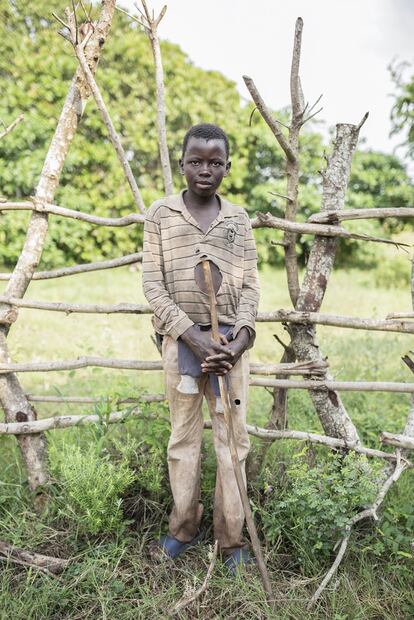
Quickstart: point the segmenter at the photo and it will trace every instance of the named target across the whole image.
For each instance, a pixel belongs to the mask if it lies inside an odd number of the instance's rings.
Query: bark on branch
[[[56,575],[62,572],[68,565],[71,561],[37,553],[31,552],[2,541],[0,541],[0,554],[12,562],[37,569],[48,574]]]
[[[38,213],[46,213],[86,222],[92,224],[111,227],[123,227],[135,224],[143,224],[144,220],[144,216],[140,214],[131,214],[118,218],[109,218],[97,216],[70,209],[49,203],[41,203],[36,200],[24,201],[16,202],[6,201],[0,202],[0,211],[25,211],[29,210]]]
[[[360,126],[339,123],[336,128],[336,136],[332,153],[327,160],[326,170],[322,173],[323,185],[322,211],[340,211],[344,205],[352,158],[357,143]],[[295,309],[302,312],[318,312],[320,308],[334,263],[338,239],[324,236],[317,236],[313,243],[299,297]],[[327,371],[326,383],[330,388],[323,390],[310,390],[311,397],[325,433],[349,441],[359,441],[358,433],[339,396],[335,391],[335,385]],[[322,355],[316,342],[315,328],[311,325],[301,325],[290,323],[289,328],[292,340],[291,344],[298,360],[323,360]]]
[[[251,220],[252,228],[273,228],[286,231],[294,232],[298,234],[308,234],[321,236],[331,238],[339,238],[354,239],[364,241],[370,241],[394,245],[397,247],[411,247],[411,244],[402,243],[379,237],[349,232],[342,227],[324,224],[312,224],[293,222],[281,218],[277,218],[269,213],[256,212],[256,218]]]
[[[118,258],[77,265],[49,271],[34,272],[32,279],[35,280],[41,280],[57,278],[95,271],[115,268],[135,263],[142,262],[142,252],[131,254]],[[11,278],[11,274],[7,273],[0,273],[0,280],[8,280]]]
[[[149,38],[153,54],[155,70],[157,113],[157,121],[158,141],[164,186],[166,195],[172,195],[174,191],[168,146],[167,140],[166,123],[166,114],[165,95],[164,76],[160,43],[158,35],[158,27],[167,10],[167,6],[165,4],[156,18],[153,12],[151,13],[147,5],[146,0],[141,0],[144,12],[139,9],[138,3],[134,3],[140,14],[140,18],[126,13],[143,28]]]
[[[310,223],[335,224],[339,222],[347,220],[384,218],[395,217],[414,217],[414,208],[406,207],[399,208],[383,208],[361,209],[347,209],[339,213],[335,211],[316,213],[310,216],[307,221]]]
[[[322,325],[372,331],[379,331],[405,333],[414,333],[414,323],[409,321],[395,320],[388,318],[386,320],[323,314],[321,313],[280,309],[275,311],[258,313],[257,322],[285,322],[303,324],[318,324]]]
[[[66,156],[83,112],[88,94],[88,89],[80,69],[72,80],[54,135],[50,144],[36,190],[35,199],[38,205],[52,203],[59,181]],[[28,228],[24,246],[16,266],[11,276],[5,292],[6,297],[19,298],[23,297],[41,257],[48,227],[48,213],[33,212]],[[34,491],[47,483],[48,479],[45,439],[41,434],[34,437],[20,436],[19,441],[28,475],[29,486]],[[10,422],[22,417],[28,421],[36,419],[36,414],[26,397],[14,373],[9,373],[0,377],[0,402],[5,412],[6,420]],[[103,0],[99,17],[87,47],[87,55],[92,71],[95,71],[102,47],[108,34],[115,8],[115,0]],[[10,362],[10,357],[6,340],[9,326],[2,324],[0,328],[0,362]],[[0,324],[11,309],[8,305],[0,306]]]
[[[331,395],[335,391],[358,391],[379,392],[414,393],[414,384],[401,382],[385,382],[381,381],[375,382],[349,381],[336,381],[329,379],[323,381],[319,380],[288,380],[264,379],[258,378],[250,380],[250,385],[258,387],[278,387],[294,389],[308,389],[310,393],[312,400],[328,398],[332,404],[336,403],[335,398]],[[353,441],[353,439],[347,439],[347,441]],[[339,396],[336,397],[339,402]]]
[[[127,360],[87,356],[83,356],[74,360],[52,361],[28,363],[4,363],[0,364],[0,374],[15,372],[45,372],[62,371],[78,369],[90,367],[100,367],[118,369],[126,369],[146,371],[157,371],[163,369],[162,360],[151,361]],[[250,363],[250,374],[265,374],[272,375],[276,373],[284,374],[314,375],[316,376],[323,375],[327,366],[326,362],[316,364],[307,362],[296,364],[264,364]]]
[[[287,139],[280,129],[279,124],[273,117],[257,89],[252,79],[244,74],[243,79],[257,108],[274,135],[285,154],[288,160],[294,162],[296,157]]]
[[[371,458],[380,458],[390,461],[397,461],[395,454],[362,446],[355,442],[351,443],[335,438],[310,432],[305,432],[293,430],[270,430],[251,425],[246,425],[247,431],[250,435],[270,441],[283,440],[305,441],[314,444],[323,445],[333,450],[344,449],[353,451]],[[102,416],[94,414],[90,415],[74,415],[50,417],[30,422],[0,423],[0,434],[10,435],[33,434],[88,424],[95,424],[102,423]],[[113,412],[103,418],[106,424],[122,423],[130,418],[139,417],[142,413],[138,406],[128,410]],[[212,430],[212,420],[204,420],[204,429]],[[412,463],[404,461],[406,467],[412,467]]]

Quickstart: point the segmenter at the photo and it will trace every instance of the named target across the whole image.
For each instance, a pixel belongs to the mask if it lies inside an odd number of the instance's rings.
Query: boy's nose
[[[210,176],[211,173],[209,167],[207,163],[203,164],[202,164],[201,168],[200,173],[201,174],[205,176]]]

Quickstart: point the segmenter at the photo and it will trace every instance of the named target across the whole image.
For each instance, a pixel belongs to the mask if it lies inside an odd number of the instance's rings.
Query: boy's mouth
[[[212,184],[211,182],[203,181],[196,181],[196,184],[198,187],[207,188],[212,186]]]

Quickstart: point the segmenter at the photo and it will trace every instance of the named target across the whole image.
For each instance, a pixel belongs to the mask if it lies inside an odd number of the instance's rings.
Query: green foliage
[[[46,152],[64,101],[69,83],[76,68],[76,61],[68,43],[57,34],[57,26],[51,15],[52,10],[61,15],[66,5],[61,0],[25,2],[0,0],[2,19],[0,23],[0,119],[7,125],[21,112],[25,113],[24,121],[0,143],[0,171],[1,193],[14,200],[33,194]],[[270,193],[286,193],[283,155],[272,134],[257,112],[249,123],[253,106],[243,104],[235,84],[217,71],[205,71],[195,66],[178,46],[165,41],[162,46],[165,75],[168,138],[176,188],[180,189],[182,184],[177,165],[184,133],[191,124],[203,121],[221,124],[229,136],[233,166],[222,191],[231,199],[246,207],[251,215],[260,209],[281,217],[284,211],[284,202]],[[99,66],[97,78],[117,130],[123,137],[123,143],[147,205],[164,193],[157,144],[155,89],[152,54],[147,38],[126,15],[117,12]],[[121,216],[135,210],[131,194],[94,101],[89,101],[67,158],[55,200],[57,204],[102,216]],[[108,258],[136,251],[142,244],[142,226],[116,229],[97,227],[63,218],[52,217],[42,259],[44,268]],[[404,206],[413,202],[413,191],[403,167],[396,158],[378,153],[359,153],[354,163],[348,196],[349,206]],[[321,191],[319,172],[322,166],[323,143],[320,133],[304,129],[300,143],[301,169],[299,199],[300,207],[299,220],[320,209]],[[25,237],[29,214],[12,212],[5,215],[0,228],[0,263],[10,267],[16,263]],[[278,234],[270,230],[261,230],[256,232],[260,264],[282,264],[283,252],[269,243]],[[339,258],[341,264],[376,264],[378,258],[373,253],[367,261],[365,244],[356,243],[343,245]],[[302,236],[297,243],[301,262],[306,261],[310,239]],[[288,121],[288,111],[284,110],[277,115],[283,121]]]
[[[109,454],[99,454],[96,449],[96,445],[92,444],[85,448],[68,443],[61,446],[51,445],[49,451],[51,471],[55,478],[58,490],[56,501],[59,507],[59,513],[83,532],[93,534],[116,531],[121,528],[123,520],[121,496],[125,491],[135,481],[135,475],[124,459],[116,463],[111,462]]]
[[[280,539],[297,553],[300,561],[304,563],[310,560],[316,562],[328,558],[336,541],[344,534],[349,520],[355,512],[373,501],[377,488],[376,476],[379,468],[369,467],[365,457],[350,452],[345,456],[335,453],[317,454],[316,462],[311,462],[309,449],[305,447],[301,452],[295,454],[282,480],[275,479],[274,463],[268,464],[263,473],[265,500],[258,509],[266,539],[272,544],[276,544]]]

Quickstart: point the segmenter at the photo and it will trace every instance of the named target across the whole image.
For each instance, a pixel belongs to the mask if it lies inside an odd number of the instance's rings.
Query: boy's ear
[[[231,167],[231,161],[227,161],[225,169],[225,173],[224,176],[227,176],[229,174]]]
[[[179,162],[179,171],[181,175],[184,175],[184,172],[183,161],[180,157]]]

